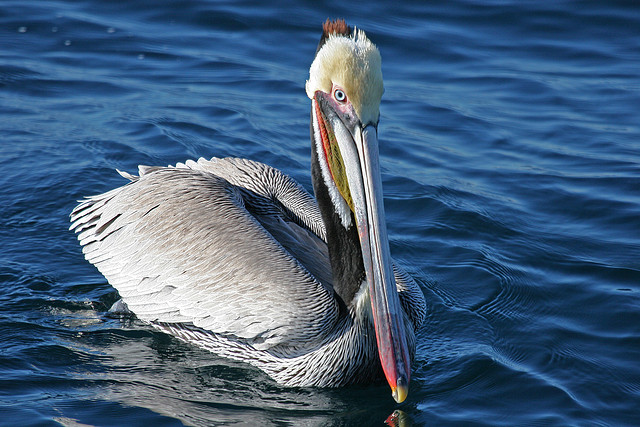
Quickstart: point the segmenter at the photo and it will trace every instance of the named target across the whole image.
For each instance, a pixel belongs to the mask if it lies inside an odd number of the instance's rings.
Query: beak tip
[[[408,381],[402,376],[398,378],[396,383],[396,387],[392,387],[392,395],[394,399],[397,403],[402,403],[406,398],[408,394],[409,389],[408,385]]]

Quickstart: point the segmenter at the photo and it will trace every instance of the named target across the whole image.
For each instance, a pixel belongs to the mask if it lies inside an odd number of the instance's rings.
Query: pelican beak
[[[397,290],[392,266],[384,212],[377,132],[377,125],[371,124],[363,126],[354,110],[337,105],[325,92],[317,91],[314,97],[317,119],[325,134],[329,135],[326,139],[328,145],[338,144],[340,155],[332,154],[334,166],[329,162],[336,185],[353,211],[358,231],[368,286],[380,360],[387,380],[392,390],[393,398],[399,403],[406,400],[410,378],[410,359],[404,325],[404,316]],[[325,152],[330,152],[333,148],[325,148]]]
[[[377,129],[370,125],[356,132],[356,144],[359,152],[362,186],[364,190],[364,201],[354,196],[354,208],[370,294],[372,310],[380,359],[387,380],[391,388],[394,399],[399,403],[407,398],[410,375],[410,358],[405,336],[403,313],[399,299],[392,267],[384,212],[381,177],[379,163]]]

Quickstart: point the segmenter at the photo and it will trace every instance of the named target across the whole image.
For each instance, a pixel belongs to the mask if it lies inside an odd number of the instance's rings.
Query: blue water
[[[640,7],[634,2],[441,1],[437,2],[296,2],[276,7],[267,2],[204,2],[9,0],[0,6],[0,425],[381,425],[397,408],[405,425],[631,425],[640,423]],[[428,302],[428,316],[420,335],[409,400],[396,406],[385,386],[336,389],[290,389],[279,386],[256,369],[222,359],[153,330],[134,319],[109,316],[106,311],[119,296],[84,258],[74,235],[68,231],[68,216],[77,199],[125,184],[114,168],[134,172],[138,164],[164,165],[199,157],[239,156],[262,161],[289,173],[310,190],[309,102],[303,87],[319,36],[320,23],[328,17],[342,17],[365,30],[382,52],[385,85],[379,133],[388,225],[393,255],[420,282]]]

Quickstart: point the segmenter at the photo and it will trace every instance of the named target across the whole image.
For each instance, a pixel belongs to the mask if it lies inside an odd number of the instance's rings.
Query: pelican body
[[[77,234],[87,260],[93,263],[119,293],[124,303],[139,319],[161,330],[227,358],[248,362],[284,385],[332,387],[371,383],[385,376],[398,403],[407,397],[416,331],[425,317],[425,298],[415,281],[392,261],[387,237],[378,154],[377,131],[380,101],[383,91],[380,53],[363,31],[350,29],[343,20],[326,21],[305,89],[311,101],[312,178],[316,199],[291,178],[278,170],[258,162],[235,158],[188,161],[167,167],[140,166],[138,176],[119,172],[132,182],[100,195],[86,198],[71,213],[72,228]]]

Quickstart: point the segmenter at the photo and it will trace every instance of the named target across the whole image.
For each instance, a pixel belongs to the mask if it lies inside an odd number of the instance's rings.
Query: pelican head
[[[306,83],[306,93],[312,101],[312,168],[314,188],[327,230],[327,238],[333,274],[334,290],[346,307],[351,309],[361,316],[370,316],[375,328],[379,359],[395,400],[400,403],[406,398],[410,377],[410,358],[405,332],[405,316],[400,304],[392,267],[384,213],[377,133],[380,102],[383,90],[380,52],[361,30],[351,30],[343,20],[327,21],[323,27],[323,34]]]

